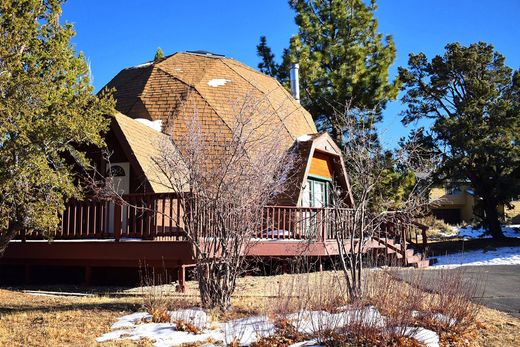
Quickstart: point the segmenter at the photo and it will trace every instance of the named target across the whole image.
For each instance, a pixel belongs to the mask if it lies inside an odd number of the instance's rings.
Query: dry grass
[[[90,346],[95,345],[95,338],[108,331],[112,323],[119,317],[129,312],[139,309],[139,299],[135,298],[118,299],[102,297],[63,298],[35,296],[12,291],[0,290],[0,346]],[[124,343],[112,345],[130,345]]]
[[[480,330],[476,332],[476,339],[472,343],[473,346],[480,347],[491,347],[514,346],[518,346],[520,338],[520,319],[511,316],[499,311],[483,307],[480,311],[476,321],[480,322],[479,326]]]
[[[112,323],[123,315],[143,309],[143,297],[133,296],[119,298],[99,297],[66,298],[34,296],[14,291],[0,290],[0,346],[94,346],[96,338],[109,331]],[[514,346],[520,338],[520,320],[504,313],[483,307],[477,315],[477,324],[471,327],[465,335],[457,336],[456,345],[479,346]],[[248,277],[239,279],[237,292],[241,296],[235,296],[233,304],[237,308],[222,319],[229,319],[244,316],[251,313],[265,312],[266,296],[276,300],[283,306],[283,302],[274,298],[279,289],[294,278],[319,281],[331,281],[318,274],[311,274],[309,279],[303,275],[285,275],[269,277]],[[196,282],[188,282],[188,293],[180,295],[175,294],[174,299],[195,306],[198,301],[196,297]],[[135,342],[124,341],[103,343],[102,346],[134,346]],[[152,346],[152,341],[142,340],[137,345]],[[174,286],[163,286],[169,293],[173,294]],[[140,290],[135,290],[138,295]]]

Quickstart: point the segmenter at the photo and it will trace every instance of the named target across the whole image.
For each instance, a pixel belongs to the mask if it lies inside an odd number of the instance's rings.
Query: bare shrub
[[[418,318],[424,325],[438,332],[463,332],[476,322],[476,318],[479,311],[478,298],[482,296],[483,290],[481,283],[476,277],[464,276],[464,269],[443,269],[441,270],[432,270],[433,275],[425,278],[417,286],[424,290],[428,290],[432,294],[425,296],[424,309],[420,314]]]
[[[276,286],[271,287],[270,296],[266,302],[266,308],[270,314],[281,316],[296,312],[307,310],[317,310],[334,311],[339,307],[347,304],[347,298],[345,295],[345,286],[344,281],[340,274],[335,272],[315,272],[283,277]]]
[[[278,287],[273,291],[277,294],[267,300],[266,305],[268,312],[275,321],[276,334],[267,341],[278,343],[287,339],[293,343],[312,338],[327,346],[377,344],[383,341],[397,341],[401,339],[407,340],[409,335],[413,332],[411,307],[407,309],[406,313],[393,313],[391,318],[383,317],[373,302],[349,297],[345,279],[341,272],[325,272],[304,274],[288,277],[278,283]],[[398,292],[397,286],[392,283],[388,277],[377,274],[369,281],[365,281],[371,286],[365,285],[364,289],[369,297],[378,292],[378,300],[382,302],[396,298],[386,292],[394,289]],[[388,283],[392,287],[385,287]],[[381,270],[374,273],[382,273]]]
[[[151,315],[152,322],[159,323],[166,323],[171,321],[169,311],[172,307],[172,300],[168,295],[164,285],[168,283],[169,276],[166,270],[156,273],[155,268],[150,268],[145,265],[141,267],[139,272],[140,276],[140,284],[143,308]]]
[[[283,276],[271,289],[265,303],[265,311],[275,323],[275,335],[258,340],[258,346],[282,346],[313,339],[326,346],[359,345],[383,345],[417,346],[421,344],[413,338],[422,334],[421,327],[437,332],[443,341],[455,341],[457,334],[465,334],[474,325],[479,306],[472,301],[479,292],[479,286],[472,280],[465,280],[460,271],[450,270],[432,271],[377,269],[366,272],[363,284],[363,298],[350,298],[342,272],[327,272],[302,274],[294,276]]]
[[[398,239],[399,244],[404,248],[406,244],[406,236],[404,232],[407,228],[414,227],[413,220],[424,212],[428,204],[430,176],[434,169],[436,158],[426,155],[419,140],[412,137],[394,153],[385,152],[375,139],[371,130],[373,126],[362,127],[352,119],[345,119],[343,131],[346,140],[343,146],[346,167],[351,184],[351,188],[355,204],[349,206],[339,190],[335,189],[334,204],[335,216],[334,233],[338,247],[340,263],[350,297],[362,300],[364,285],[364,270],[363,257],[374,241],[384,244],[389,239]],[[347,214],[341,212],[343,207],[350,207],[351,211]],[[405,249],[400,249],[401,254]]]
[[[375,271],[370,273],[366,293],[366,300],[377,308],[387,319],[386,326],[400,336],[410,336],[410,330],[405,327],[420,326],[434,331],[442,335],[446,333],[452,334],[463,333],[476,323],[476,317],[479,311],[479,305],[474,301],[481,293],[482,288],[476,278],[467,279],[462,270],[444,269],[440,270],[421,271],[411,270],[397,270]]]
[[[207,308],[217,307],[224,311],[229,308],[237,277],[243,272],[244,257],[256,233],[262,229],[261,218],[264,206],[283,190],[291,166],[292,156],[288,154],[283,133],[283,125],[278,116],[274,117],[266,99],[260,99],[247,94],[243,100],[228,100],[229,116],[226,122],[229,127],[229,133],[216,133],[200,118],[196,105],[182,113],[191,116],[184,119],[185,124],[175,123],[185,127],[183,134],[174,139],[175,145],[171,146],[171,142],[159,144],[161,154],[153,160],[168,179],[168,185],[171,190],[182,194],[181,206],[184,234],[193,249],[196,264],[195,271],[198,282],[202,305]]]
[[[329,327],[337,326],[329,312],[335,312],[336,308],[345,305],[346,299],[342,290],[336,290],[340,287],[344,288],[344,283],[339,283],[344,280],[335,273],[328,273],[318,272],[301,274],[290,276],[283,276],[275,286],[271,286],[268,290],[269,295],[264,304],[264,311],[274,322],[276,333],[272,336],[258,341],[258,347],[270,344],[282,346],[306,340],[312,336],[324,336],[329,334]]]

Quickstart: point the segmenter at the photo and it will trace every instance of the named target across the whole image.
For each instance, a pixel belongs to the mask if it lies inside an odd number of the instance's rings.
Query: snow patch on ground
[[[428,347],[438,347],[440,340],[438,334],[431,330],[420,327],[416,328],[417,327],[407,327],[404,334],[409,337],[414,339]]]
[[[84,297],[93,296],[93,294],[84,293],[66,292],[43,291],[26,290],[23,290],[24,293],[30,295],[34,296],[55,297],[65,298],[69,297],[71,298]]]
[[[289,345],[289,347],[322,347],[322,345],[319,345],[316,339],[314,339],[310,340],[304,341]]]
[[[466,226],[464,227],[454,227],[455,231],[455,234],[441,233],[441,236],[446,237],[458,237],[466,239],[483,238],[491,238],[491,235],[487,234],[487,229],[480,227]],[[511,238],[520,238],[520,225],[502,225],[502,230],[505,236]]]
[[[112,325],[112,331],[107,333],[95,340],[98,342],[104,342],[112,340],[137,340],[145,338],[155,341],[154,346],[158,347],[169,346],[175,346],[187,343],[191,343],[202,342],[210,339],[228,344],[235,340],[239,341],[241,345],[246,346],[262,337],[273,334],[275,329],[274,325],[266,316],[254,316],[217,324],[210,330],[210,320],[204,311],[199,309],[190,309],[170,312],[171,320],[174,323],[150,323],[151,315],[145,312],[139,312],[121,317],[117,322]],[[177,331],[175,323],[178,319],[188,323],[190,323],[202,330],[202,334],[194,334],[189,332]]]
[[[187,343],[203,342],[208,340],[219,341],[227,345],[234,341],[238,342],[242,346],[247,346],[261,338],[275,334],[274,322],[266,316],[253,316],[221,323],[212,324],[209,318],[203,310],[195,308],[170,312],[172,323],[152,323],[150,314],[143,312],[133,313],[122,317],[112,325],[111,331],[96,339],[97,342],[102,342],[127,339],[135,341],[144,338],[153,340],[156,347],[176,346]],[[375,307],[369,306],[362,309],[354,309],[347,307],[336,313],[331,313],[324,311],[302,311],[286,316],[299,332],[312,334],[328,329],[337,329],[356,322],[361,322],[376,327],[384,328],[386,319]],[[404,331],[405,335],[415,339],[428,347],[439,347],[439,336],[433,331],[419,327],[406,327]],[[201,329],[201,335],[177,330],[174,321],[181,320],[191,323]],[[317,340],[313,339],[291,345],[294,347],[307,347],[314,346],[319,347]]]
[[[436,313],[432,315],[428,313],[422,313],[418,311],[412,311],[412,316],[415,317],[419,317],[423,316],[424,317],[425,315],[429,316],[434,320],[439,322],[443,324],[447,324],[449,326],[454,326],[457,322],[457,320],[440,313]]]
[[[315,334],[326,329],[332,330],[346,326],[354,322],[361,322],[367,325],[379,327],[384,327],[385,322],[385,318],[380,314],[378,310],[371,306],[369,306],[362,310],[347,310],[336,313],[331,313],[324,311],[303,311],[291,314],[287,316],[287,319],[291,321],[294,327],[300,332],[310,334]]]
[[[451,268],[461,266],[492,265],[520,265],[520,247],[500,247],[492,250],[482,250],[470,251],[462,253],[459,253],[436,257],[438,262],[432,268]]]

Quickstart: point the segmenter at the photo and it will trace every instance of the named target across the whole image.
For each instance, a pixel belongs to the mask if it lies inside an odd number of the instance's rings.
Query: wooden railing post
[[[422,234],[422,243],[424,248],[426,248],[428,240],[427,239],[427,232],[428,228],[427,227],[423,227],[421,228]]]
[[[114,237],[116,242],[120,241],[121,235],[122,222],[121,219],[122,215],[121,210],[121,205],[116,203],[115,205],[114,203]]]
[[[406,227],[402,222],[401,224],[402,236],[401,249],[403,258],[403,262],[406,267],[407,264],[406,250],[407,248],[406,231]]]
[[[325,219],[324,212],[325,214],[325,209],[320,209],[319,214],[320,215],[319,219],[319,223],[321,231],[321,236],[323,243],[326,239],[326,234]]]

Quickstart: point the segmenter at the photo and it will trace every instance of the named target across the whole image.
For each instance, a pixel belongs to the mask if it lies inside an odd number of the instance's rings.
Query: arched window
[[[109,173],[111,177],[122,177],[126,175],[125,170],[119,165],[111,165],[109,171],[110,169]]]

